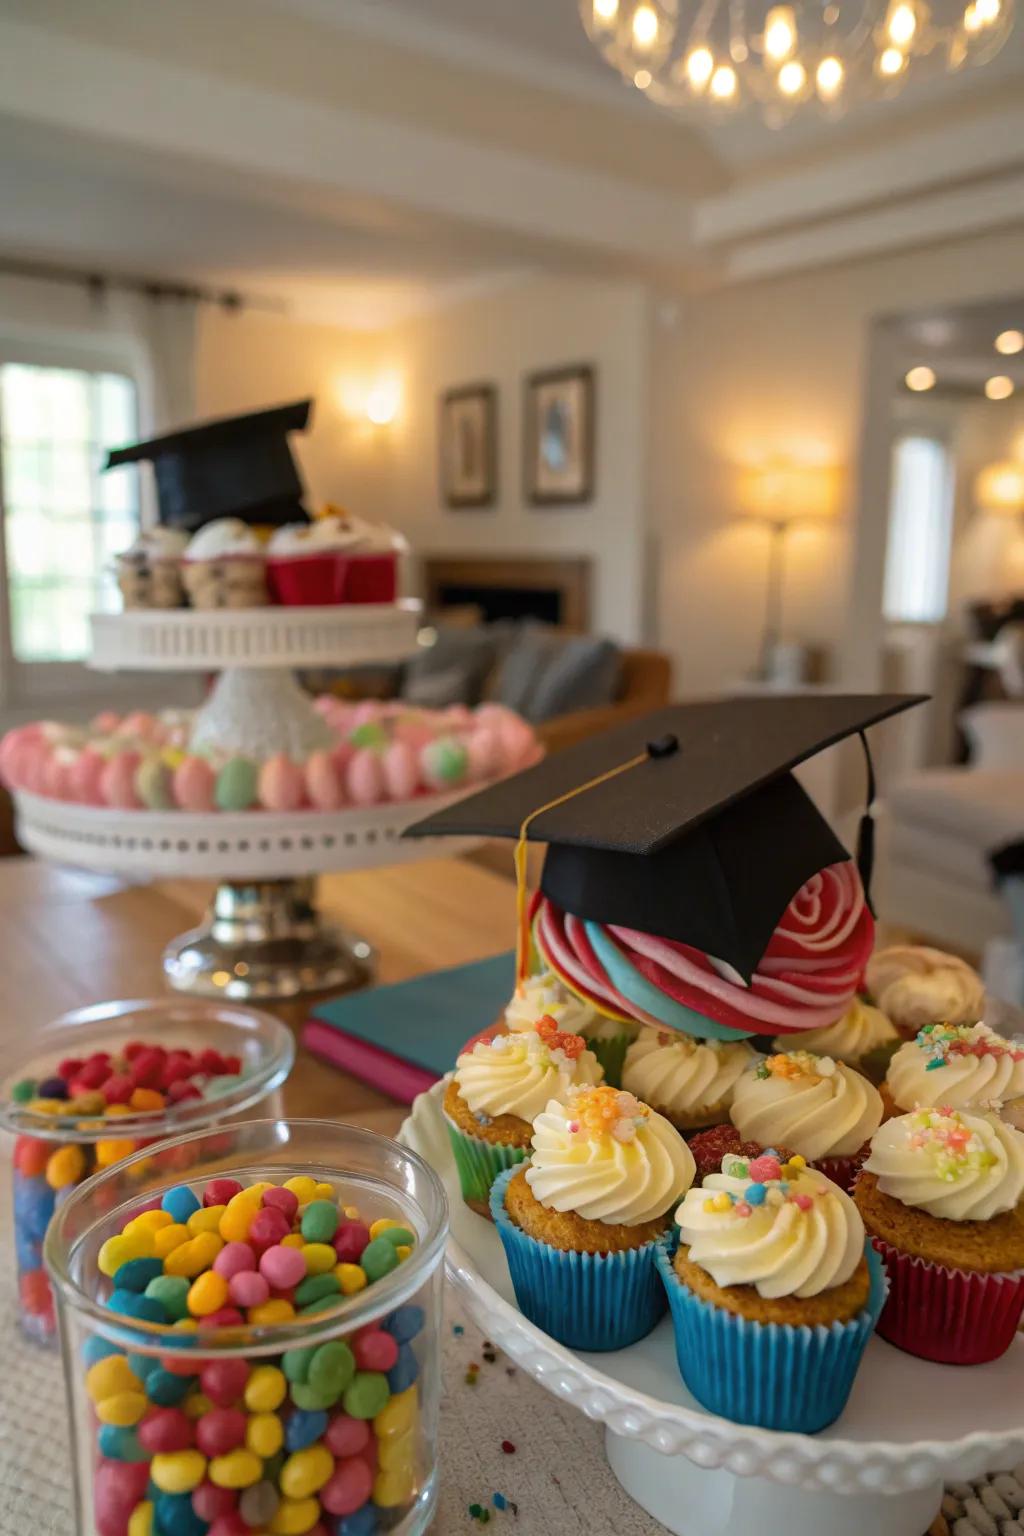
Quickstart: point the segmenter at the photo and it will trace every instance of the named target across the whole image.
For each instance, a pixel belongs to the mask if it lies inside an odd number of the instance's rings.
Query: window
[[[99,473],[108,448],[132,441],[138,434],[138,406],[135,382],[120,373],[13,362],[0,363],[0,471],[2,475],[3,538],[7,588],[5,649],[15,663],[82,662],[90,649],[88,614],[117,607],[112,557],[133,541],[140,525],[138,472]]]
[[[950,458],[944,442],[923,436],[905,436],[894,445],[883,600],[884,617],[891,622],[940,623],[947,614],[953,503],[953,488]]]

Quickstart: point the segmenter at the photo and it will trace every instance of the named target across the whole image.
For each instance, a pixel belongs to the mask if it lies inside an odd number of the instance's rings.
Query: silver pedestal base
[[[240,883],[225,882],[219,885],[203,924],[175,939],[164,952],[163,967],[170,985],[177,990],[203,996],[251,1000],[285,999],[312,992],[353,990],[373,980],[375,956],[370,944],[322,920],[314,904],[314,881],[307,878]]]

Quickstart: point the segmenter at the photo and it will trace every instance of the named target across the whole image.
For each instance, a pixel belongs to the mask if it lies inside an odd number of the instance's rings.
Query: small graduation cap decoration
[[[306,429],[313,401],[305,400],[237,417],[214,420],[109,452],[105,468],[147,460],[153,462],[161,524],[191,533],[218,517],[237,517],[250,524],[277,526],[309,520],[302,503],[303,487],[288,441],[288,433]]]
[[[817,872],[850,856],[790,770],[845,737],[860,735],[867,753],[865,729],[925,699],[920,695],[808,695],[699,702],[668,707],[549,757],[532,768],[451,805],[407,829],[406,836],[473,835],[519,838],[517,868],[520,875],[520,959],[525,958],[525,852],[527,839],[549,843],[540,890],[558,909],[592,923],[625,927],[691,946],[727,964],[748,983],[793,895]],[[869,886],[870,814],[862,821],[861,874]],[[874,791],[869,759],[868,813]]]

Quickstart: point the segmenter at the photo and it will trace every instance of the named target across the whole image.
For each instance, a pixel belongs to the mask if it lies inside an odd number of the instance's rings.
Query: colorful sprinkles
[[[946,1182],[955,1182],[966,1173],[988,1170],[998,1162],[998,1158],[984,1147],[960,1114],[948,1105],[934,1110],[920,1109],[908,1116],[908,1138],[910,1149],[927,1151],[930,1155],[936,1174]]]
[[[1016,1063],[1024,1061],[1024,1050],[1010,1044],[995,1034],[982,1023],[972,1025],[937,1024],[924,1026],[916,1036],[915,1044],[930,1057],[926,1067],[927,1071],[937,1070],[955,1059],[970,1056],[978,1058],[989,1057],[998,1059],[1008,1057]]]
[[[608,1135],[624,1145],[631,1142],[651,1112],[633,1094],[604,1085],[576,1090],[570,1093],[568,1103],[573,1115],[568,1127],[571,1134],[584,1134],[592,1139]]]
[[[773,1149],[750,1160],[728,1155],[722,1161],[722,1172],[729,1178],[752,1180],[741,1195],[725,1190],[715,1191],[703,1203],[704,1213],[729,1215],[743,1219],[749,1218],[757,1208],[768,1205],[776,1208],[788,1202],[805,1213],[813,1208],[814,1198],[806,1192],[792,1190],[789,1180],[799,1175],[807,1166],[805,1158],[796,1153],[783,1163]],[[828,1193],[828,1185],[814,1191],[821,1196]]]
[[[761,1081],[773,1077],[792,1081],[805,1080],[814,1083],[835,1075],[836,1063],[829,1057],[819,1056],[804,1050],[769,1055],[757,1068],[754,1075]]]

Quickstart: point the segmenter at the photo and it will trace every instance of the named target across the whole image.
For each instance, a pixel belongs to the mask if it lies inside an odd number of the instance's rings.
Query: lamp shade
[[[1024,462],[1008,461],[997,461],[987,466],[977,474],[974,484],[974,499],[978,510],[995,512],[1005,515],[1013,515],[1024,512]]]
[[[801,518],[830,517],[837,511],[839,474],[834,466],[783,461],[774,461],[746,471],[740,497],[741,510],[747,515],[776,523],[788,523]]]

